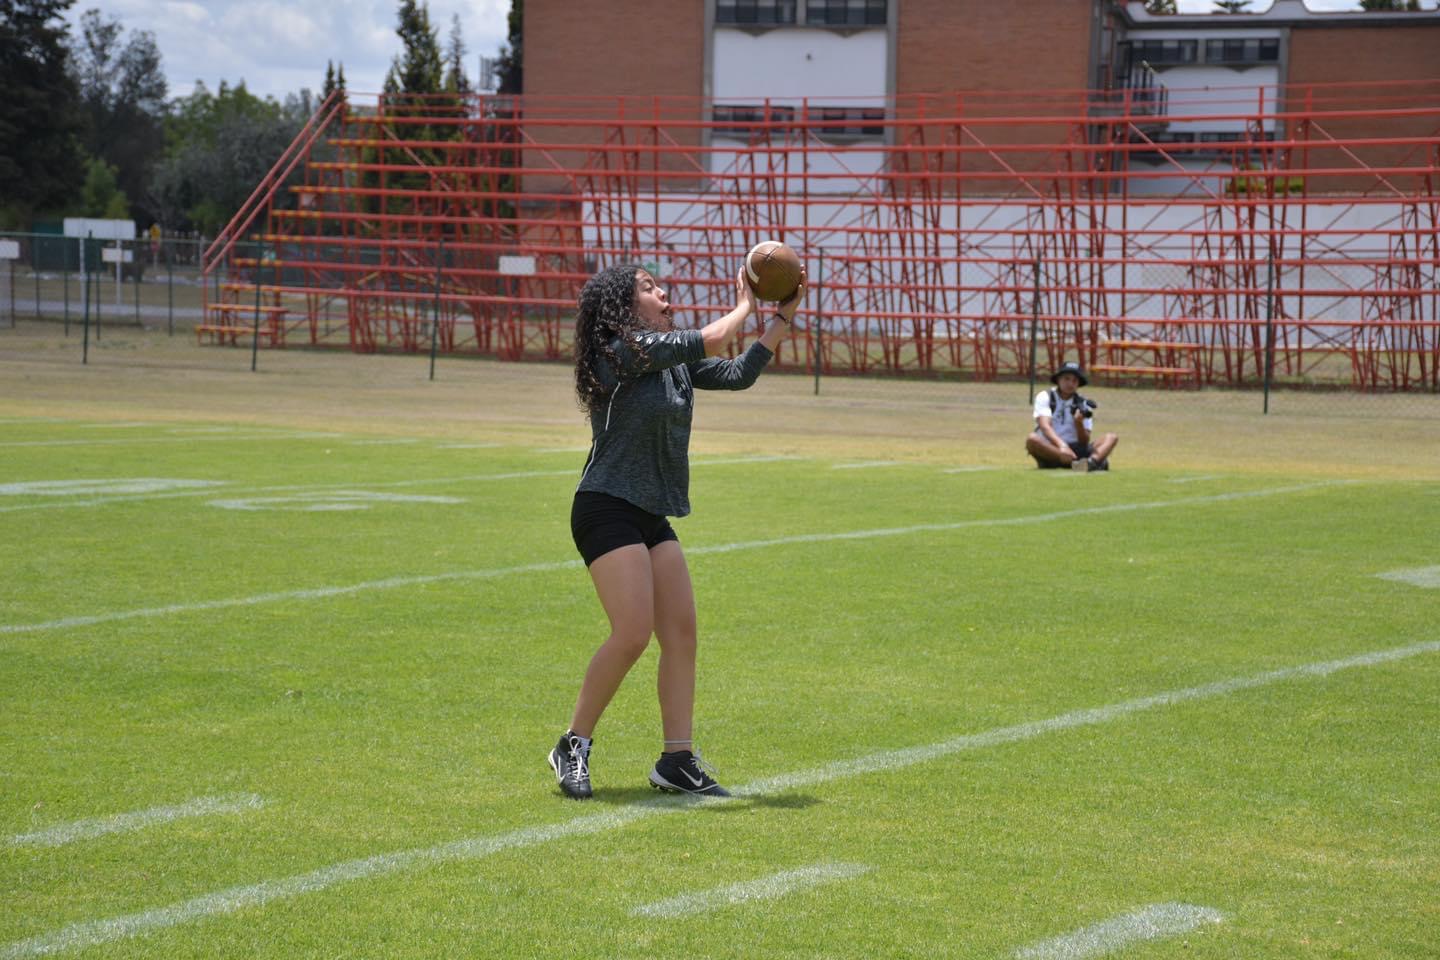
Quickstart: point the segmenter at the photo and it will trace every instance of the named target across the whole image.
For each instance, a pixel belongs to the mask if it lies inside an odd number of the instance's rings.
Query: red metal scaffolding
[[[779,363],[830,372],[943,375],[988,379],[1028,375],[1032,338],[1042,367],[1078,357],[1101,377],[1190,385],[1258,384],[1270,360],[1278,381],[1385,390],[1440,390],[1440,82],[1215,90],[928,95],[846,112],[804,101],[736,105],[670,98],[389,97],[327,100],[205,256],[207,311],[200,333],[221,340],[259,329],[263,343],[486,354],[514,360],[568,357],[574,303],[581,283],[598,268],[622,260],[649,264],[667,285],[681,325],[698,325],[725,308],[743,252],[761,239],[782,239],[799,251],[811,274],[811,299]]]

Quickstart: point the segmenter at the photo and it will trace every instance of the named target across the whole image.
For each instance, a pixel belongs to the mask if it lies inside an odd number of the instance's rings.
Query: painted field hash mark
[[[1209,924],[1218,924],[1224,920],[1224,914],[1214,909],[1178,903],[1162,903],[1144,907],[1061,936],[1036,943],[1015,952],[1016,960],[1082,960],[1112,953],[1134,943],[1179,935]]]
[[[672,917],[695,914],[758,900],[775,899],[797,891],[824,884],[856,877],[868,871],[869,867],[864,865],[839,863],[820,863],[779,873],[754,880],[736,883],[711,890],[682,895],[638,907],[631,912],[631,916]]]
[[[1376,574],[1378,578],[1391,581],[1404,583],[1424,588],[1440,588],[1440,565],[1419,568],[1405,569]]]
[[[481,859],[506,851],[615,830],[651,816],[744,801],[749,798],[884,770],[893,770],[976,749],[1025,740],[1069,729],[1108,722],[1137,712],[1262,687],[1287,680],[1326,677],[1338,671],[1395,662],[1440,651],[1439,640],[1296,666],[1063,714],[1048,719],[959,736],[943,742],[884,752],[759,781],[737,789],[730,798],[660,798],[554,823],[341,862],[298,875],[231,888],[167,906],[107,919],[78,923],[0,947],[0,960],[12,960],[108,943],[201,919],[248,909],[351,882],[446,862]]]
[[[234,795],[197,798],[175,805],[157,807],[99,818],[87,819],[53,826],[43,830],[12,836],[8,842],[10,846],[30,846],[53,847],[112,834],[136,831],[176,820],[259,809],[264,806],[264,799],[254,794]]]

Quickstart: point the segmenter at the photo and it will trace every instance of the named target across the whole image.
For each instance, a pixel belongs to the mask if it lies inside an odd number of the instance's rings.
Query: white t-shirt
[[[1036,396],[1033,411],[1036,424],[1036,432],[1039,433],[1039,418],[1043,416],[1052,418],[1052,427],[1061,440],[1070,444],[1078,443],[1078,436],[1071,410],[1071,402],[1058,395],[1055,409],[1052,414],[1050,402],[1050,389],[1040,391]],[[1093,428],[1093,418],[1086,417],[1085,425],[1087,432]]]

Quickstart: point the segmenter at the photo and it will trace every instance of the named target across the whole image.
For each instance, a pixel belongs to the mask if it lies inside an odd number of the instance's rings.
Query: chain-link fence
[[[198,235],[120,240],[35,233],[0,233],[0,306],[6,324],[13,325],[18,318],[60,321],[69,333],[71,325],[84,324],[86,316],[101,337],[106,326],[123,325],[165,329],[168,333],[189,332],[203,319],[203,295],[200,262],[206,239]],[[220,272],[207,279],[213,287],[223,280]]]

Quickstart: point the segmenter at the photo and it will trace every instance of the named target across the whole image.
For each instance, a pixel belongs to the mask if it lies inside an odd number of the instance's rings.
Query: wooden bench
[[[228,342],[233,345],[238,343],[241,336],[251,336],[257,333],[253,322],[257,312],[263,320],[258,327],[258,336],[269,341],[273,345],[284,341],[284,317],[288,310],[282,306],[245,304],[235,303],[208,304],[207,311],[221,315],[220,322],[196,325],[197,343],[203,343],[204,335],[209,334],[214,343]]]
[[[1094,364],[1089,367],[1091,373],[1111,373],[1123,376],[1153,376],[1159,378],[1191,379],[1198,385],[1199,378],[1197,369],[1193,367],[1151,366],[1116,364]]]

